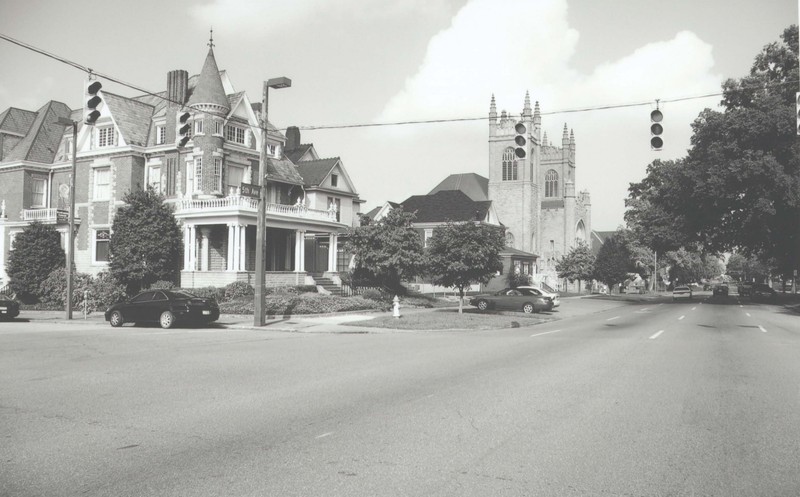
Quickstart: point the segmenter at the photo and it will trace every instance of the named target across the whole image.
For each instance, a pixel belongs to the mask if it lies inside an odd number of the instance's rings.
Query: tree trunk
[[[459,287],[459,314],[463,314],[463,302],[464,292],[462,287]]]

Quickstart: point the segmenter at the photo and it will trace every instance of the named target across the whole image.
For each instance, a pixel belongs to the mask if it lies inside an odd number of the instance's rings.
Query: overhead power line
[[[0,33],[0,38],[26,49],[53,59],[93,76],[99,77],[123,86],[183,107],[184,103],[170,99],[162,93],[156,93],[107,74],[99,72],[81,64]],[[479,117],[430,119],[426,120],[412,120],[377,123],[363,123],[332,125],[319,125],[297,126],[302,130],[315,130],[344,129],[409,125],[447,123],[488,120],[489,116]],[[632,103],[612,104],[542,112],[541,115],[551,115],[588,112],[646,106],[652,106],[654,102],[669,103],[723,96],[725,92],[719,91],[706,94],[638,102]],[[728,91],[741,91],[754,90],[798,84],[796,80],[772,84],[732,89]],[[192,110],[194,112],[205,114],[205,112]],[[253,128],[261,129],[260,125]]]

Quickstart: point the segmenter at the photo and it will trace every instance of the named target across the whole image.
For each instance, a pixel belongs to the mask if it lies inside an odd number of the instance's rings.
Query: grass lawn
[[[409,330],[476,330],[510,328],[535,325],[555,319],[545,314],[526,314],[519,312],[507,312],[499,313],[479,312],[474,309],[465,309],[462,314],[458,314],[458,309],[447,308],[429,312],[409,313],[402,314],[401,318],[395,318],[391,316],[384,316],[362,321],[347,322],[348,325],[378,328]]]

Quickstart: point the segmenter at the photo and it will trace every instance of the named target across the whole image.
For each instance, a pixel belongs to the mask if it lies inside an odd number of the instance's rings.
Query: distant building
[[[298,128],[288,128],[286,136],[268,122],[266,171],[258,171],[262,140],[259,125],[261,106],[235,90],[226,72],[218,69],[212,45],[199,75],[190,77],[183,69],[168,72],[166,92],[130,98],[101,90],[101,115],[94,126],[79,124],[77,142],[72,144],[72,129],[55,123],[60,117],[82,122],[82,109],[73,110],[63,103],[51,101],[36,111],[8,108],[0,116],[0,285],[7,283],[6,264],[15,235],[31,222],[38,221],[55,225],[65,240],[67,227],[58,214],[68,208],[72,149],[77,146],[75,263],[78,271],[95,274],[107,268],[112,222],[126,192],[150,185],[165,195],[167,204],[172,206],[184,232],[184,255],[180,284],[184,287],[221,286],[234,281],[254,281],[257,199],[241,195],[242,183],[256,184],[262,172],[267,180],[266,261],[267,285],[313,284],[315,276],[333,276],[347,264],[337,237],[357,222],[362,201],[340,158],[320,158],[312,144],[301,144]],[[179,145],[179,117],[187,112],[190,138],[184,147]]]

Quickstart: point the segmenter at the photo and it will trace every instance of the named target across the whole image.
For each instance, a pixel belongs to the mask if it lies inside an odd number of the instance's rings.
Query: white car
[[[690,287],[686,286],[676,286],[673,291],[673,301],[681,299],[685,299],[692,300],[692,291]]]
[[[517,288],[525,289],[529,289],[536,292],[540,295],[545,297],[549,297],[553,302],[553,308],[559,307],[560,303],[559,294],[555,292],[551,292],[539,287],[531,286],[520,286]]]

